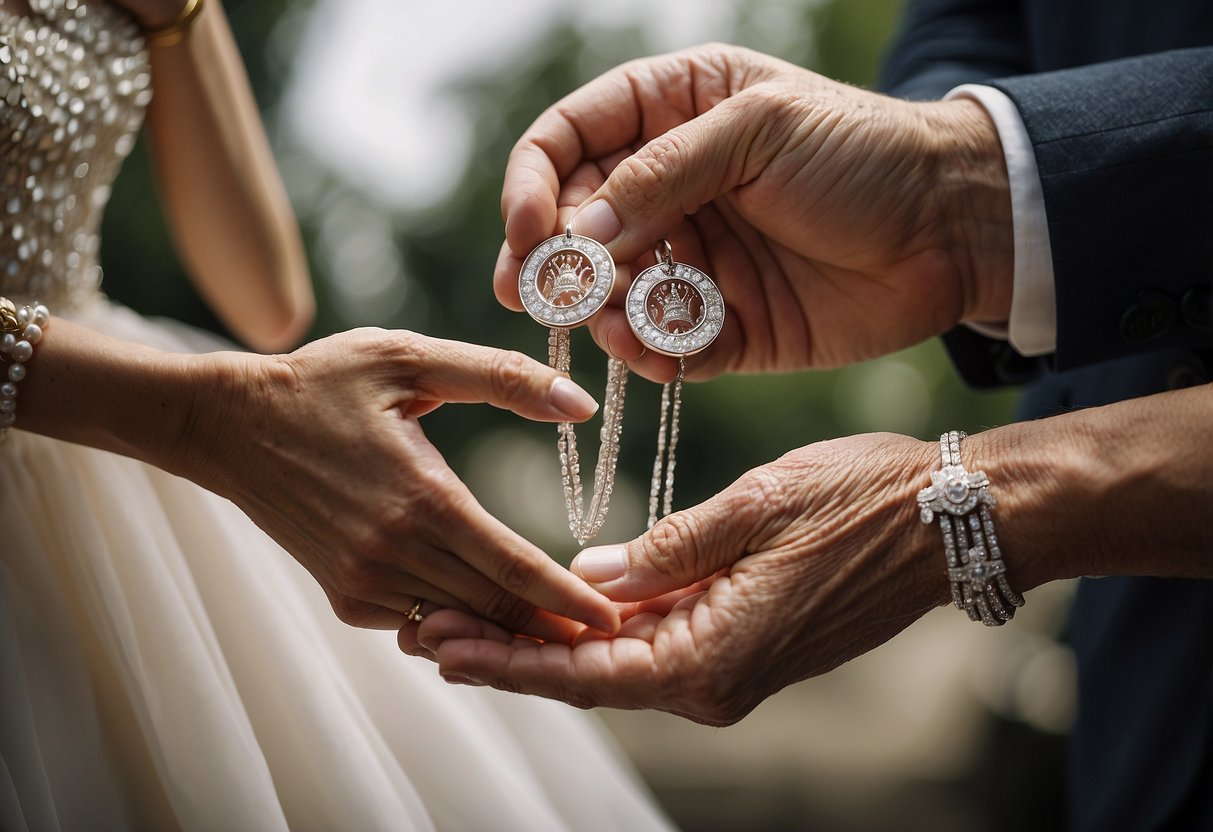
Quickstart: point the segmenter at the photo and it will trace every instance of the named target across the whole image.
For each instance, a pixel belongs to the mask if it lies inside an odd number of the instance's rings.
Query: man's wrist
[[[993,511],[1007,568],[1016,589],[1024,592],[1051,581],[1087,574],[1093,565],[1088,563],[1084,527],[1089,524],[1081,485],[1084,454],[1077,439],[1064,440],[1068,425],[1045,425],[1048,420],[1010,425],[976,434],[965,440],[973,465],[987,471],[997,504]]]
[[[1206,519],[1213,510],[1213,456],[1191,437],[1203,430],[1213,409],[1213,389],[1207,385],[994,429],[969,437],[967,454],[989,474],[998,502],[995,515],[1006,560],[1017,589],[1026,590],[1052,580],[1082,576],[1124,575],[1213,578],[1208,552],[1213,549],[1213,533]]]
[[[998,131],[983,107],[976,101],[960,98],[951,101],[920,104],[929,140],[934,148],[933,180],[928,184],[938,195],[940,220],[964,294],[961,321],[995,322],[1008,320],[1010,313],[1013,287],[1014,243],[1009,181]]]
[[[968,326],[982,334],[1008,341],[1023,356],[1039,356],[1054,352],[1056,347],[1056,307],[1051,246],[1041,181],[1034,150],[1024,122],[1014,101],[995,86],[964,84],[950,91],[944,100],[968,99],[979,102],[998,132],[1009,184],[1013,239],[1013,288],[1009,319],[995,324],[973,321]]]

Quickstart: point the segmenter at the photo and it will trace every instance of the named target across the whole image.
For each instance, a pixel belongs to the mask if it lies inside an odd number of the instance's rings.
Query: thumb
[[[759,171],[750,171],[754,157],[752,151],[761,134],[756,125],[752,105],[744,95],[725,100],[711,110],[656,137],[616,166],[604,184],[575,213],[572,220],[574,232],[603,242],[617,262],[629,262],[648,252],[654,241],[664,237],[688,215],[752,178]]]
[[[644,535],[626,544],[594,547],[582,551],[572,562],[570,569],[612,600],[622,602],[646,600],[693,585],[732,565],[746,555],[746,542],[752,535],[749,520],[753,507],[746,511],[739,505],[741,494],[734,488],[730,488],[698,506],[669,515],[659,521]]]
[[[410,380],[417,402],[451,402],[462,403],[483,402],[512,411],[526,418],[544,421],[585,421],[597,411],[598,405],[590,395],[575,383],[554,369],[518,352],[441,339],[425,339],[423,344],[414,343],[411,356],[414,375]]]

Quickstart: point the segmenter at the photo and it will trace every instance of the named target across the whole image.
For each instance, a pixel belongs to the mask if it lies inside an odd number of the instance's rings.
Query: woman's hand
[[[702,267],[719,283],[729,309],[725,328],[715,346],[690,362],[693,375],[835,366],[904,348],[966,320],[1001,321],[1009,315],[1012,243],[1008,186],[998,134],[980,106],[970,101],[910,103],[868,92],[741,48],[713,45],[625,64],[573,93],[546,111],[516,144],[508,164],[502,198],[507,240],[494,277],[497,296],[509,309],[522,309],[516,285],[521,261],[532,248],[571,219],[576,232],[601,240],[620,264],[651,265],[654,243],[669,238],[676,258]],[[675,372],[672,359],[642,354],[622,312],[627,272],[622,272],[612,308],[590,323],[598,343],[650,378],[666,379]]]
[[[308,569],[324,589],[338,617],[356,627],[399,628],[415,600],[475,613],[508,628],[545,638],[568,638],[581,627],[566,618],[611,631],[619,623],[611,603],[484,511],[424,435],[417,418],[445,402],[487,402],[539,421],[585,420],[597,410],[593,399],[568,379],[521,354],[402,332],[362,329],[322,339],[285,356],[265,357],[223,352],[197,358],[196,400],[175,456],[164,465],[229,498]]]

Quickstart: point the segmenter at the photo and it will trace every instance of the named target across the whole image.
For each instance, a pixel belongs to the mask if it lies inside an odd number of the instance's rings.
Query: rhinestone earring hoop
[[[648,527],[652,528],[658,518],[671,513],[681,409],[681,397],[687,357],[704,350],[714,342],[721,332],[726,317],[722,295],[713,280],[697,267],[673,261],[672,245],[663,239],[655,250],[657,263],[641,272],[629,290],[626,303],[629,325],[638,339],[650,350],[680,359],[675,380],[663,386],[657,448],[650,489]]]
[[[570,328],[588,320],[605,306],[616,276],[615,264],[604,246],[591,238],[573,234],[570,226],[566,225],[565,232],[542,242],[527,257],[519,274],[519,289],[524,307],[533,319],[549,328],[549,365],[567,375],[571,367]],[[562,421],[557,427],[557,441],[563,489],[570,530],[580,545],[597,535],[605,521],[614,486],[622,424],[628,371],[624,361],[609,358],[599,450],[595,468],[593,492],[586,507],[580,472],[580,461],[574,424]]]

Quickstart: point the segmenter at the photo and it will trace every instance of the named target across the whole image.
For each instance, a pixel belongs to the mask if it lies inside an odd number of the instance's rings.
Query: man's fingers
[[[494,270],[493,284],[495,294],[498,300],[503,306],[512,311],[520,312],[524,310],[518,285],[518,276],[522,268],[524,257],[513,254],[510,250],[508,244],[503,243]]]
[[[749,96],[729,98],[709,112],[678,125],[652,140],[616,166],[602,187],[582,205],[572,220],[575,232],[602,241],[617,260],[626,263],[646,255],[654,240],[664,238],[688,215],[747,181],[752,174],[749,156],[762,127]]]
[[[512,151],[507,164],[502,195],[502,213],[505,221],[506,245],[515,257],[524,258],[531,248],[550,235],[556,224],[557,197],[560,189],[560,178],[553,159],[545,152],[545,147],[557,154],[562,163],[567,153],[563,146],[568,143],[567,130],[556,120],[547,127],[549,115],[545,113],[528,134],[521,139]],[[555,136],[542,147],[529,136],[539,130],[541,124]]]
[[[664,621],[664,617],[655,613],[642,613],[628,619],[622,627],[617,637],[623,637],[640,639],[651,643],[656,636],[658,627]]]
[[[731,566],[747,553],[747,544],[753,533],[754,524],[767,507],[750,501],[742,479],[703,504],[666,516],[642,536],[626,544],[594,547],[582,551],[572,562],[571,570],[614,601],[642,601],[689,587]]]
[[[550,234],[555,223],[557,199],[561,183],[582,163],[613,153],[631,144],[640,134],[643,102],[636,99],[627,68],[622,67],[608,73],[573,92],[544,112],[513,148],[507,166],[503,187],[501,208],[506,224],[506,240],[513,253],[522,257],[536,244]]]
[[[469,680],[505,690],[543,696],[583,708],[602,706],[633,709],[663,704],[656,699],[660,692],[654,678],[653,644],[638,638],[622,638],[588,641],[573,648],[566,645],[511,642],[507,644],[493,639],[456,638],[442,640],[437,651],[440,673],[449,681],[465,685]]]
[[[589,320],[587,326],[597,344],[611,356],[631,363],[642,357],[645,352],[645,347],[636,337],[628,323],[621,299],[619,308],[607,307]],[[617,283],[622,282],[623,276],[617,275]],[[630,273],[626,279],[630,280]]]

